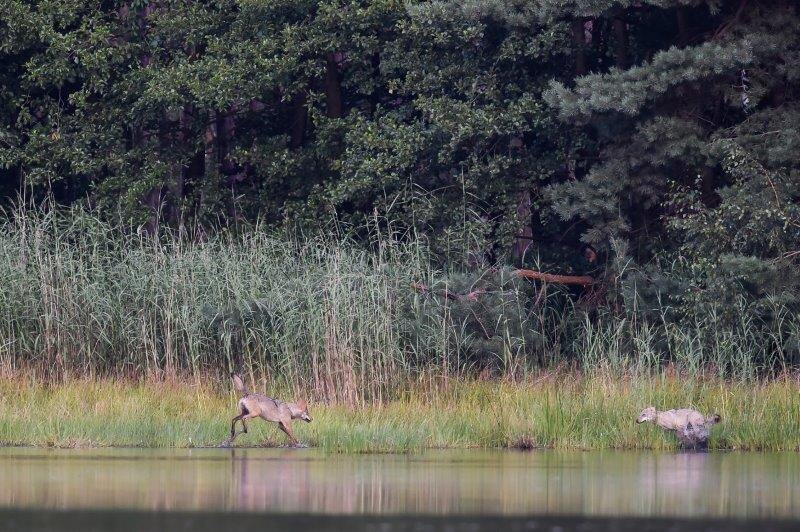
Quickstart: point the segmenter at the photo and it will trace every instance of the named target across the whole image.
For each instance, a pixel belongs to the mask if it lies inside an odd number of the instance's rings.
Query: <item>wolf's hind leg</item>
[[[233,418],[231,426],[231,432],[230,441],[232,442],[238,434],[247,433],[246,419],[254,417],[254,415],[243,405],[241,405],[241,409],[239,415]],[[237,433],[235,429],[236,427],[236,422],[240,420],[244,429],[241,432]]]
[[[251,413],[247,413],[236,417],[232,424],[232,429],[231,436],[228,442],[233,442],[234,438],[243,433],[248,433],[246,422],[247,419],[251,419],[258,416]],[[235,423],[237,420],[241,420],[243,430],[236,432],[235,429]]]
[[[246,426],[243,418],[244,418],[245,414],[241,414],[233,418],[231,426],[230,437],[230,441],[232,442],[238,434],[236,431],[236,422],[241,420],[245,428],[244,432],[246,432]]]

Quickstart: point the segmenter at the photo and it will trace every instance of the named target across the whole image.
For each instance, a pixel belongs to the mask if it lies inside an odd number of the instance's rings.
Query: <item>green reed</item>
[[[777,326],[767,330],[743,310],[733,325],[710,313],[689,323],[636,320],[634,315],[589,314],[577,307],[565,291],[512,278],[507,269],[474,273],[430,249],[423,238],[375,230],[358,243],[342,236],[310,236],[277,232],[258,225],[207,233],[201,231],[147,235],[135,227],[104,221],[86,211],[22,210],[6,213],[0,226],[0,370],[29,372],[51,380],[95,376],[195,379],[237,371],[259,386],[290,390],[332,403],[363,407],[383,404],[416,387],[478,376],[522,381],[544,369],[566,366],[586,371],[609,371],[658,375],[671,366],[694,377],[706,375],[752,379],[759,375],[794,372],[798,362],[790,340],[800,338],[800,323],[790,310],[776,309]],[[493,276],[498,287],[473,300],[455,301],[442,294],[470,292],[475,278]],[[550,430],[546,439],[557,440],[566,415],[555,407],[536,413]]]

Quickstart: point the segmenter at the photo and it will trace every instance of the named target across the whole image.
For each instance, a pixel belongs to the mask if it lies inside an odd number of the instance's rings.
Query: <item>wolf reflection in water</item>
[[[796,453],[716,453],[702,454],[635,452],[597,452],[433,451],[409,455],[331,455],[312,449],[207,449],[179,450],[113,449],[57,450],[0,448],[0,505],[7,508],[185,510],[318,514],[535,515],[750,518],[800,519],[800,456]]]

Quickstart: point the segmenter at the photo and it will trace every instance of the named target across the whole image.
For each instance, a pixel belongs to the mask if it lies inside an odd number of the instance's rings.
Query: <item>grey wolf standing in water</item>
[[[256,393],[250,393],[238,375],[233,375],[234,388],[243,396],[238,403],[239,414],[232,421],[230,438],[226,443],[231,443],[239,434],[248,432],[245,420],[259,417],[268,422],[276,422],[279,427],[289,438],[293,445],[299,443],[292,433],[291,419],[300,419],[307,422],[313,421],[308,412],[307,402],[303,400],[295,402],[285,402]],[[243,430],[237,433],[236,428],[237,421],[241,421]]]
[[[637,423],[652,422],[666,430],[674,433],[685,448],[706,448],[709,433],[708,428],[720,422],[721,418],[717,413],[707,417],[692,409],[681,409],[658,412],[654,407],[648,407],[643,410],[637,419]]]

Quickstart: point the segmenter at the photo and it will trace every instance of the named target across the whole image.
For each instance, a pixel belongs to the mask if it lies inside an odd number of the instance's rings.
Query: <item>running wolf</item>
[[[229,444],[240,434],[248,432],[245,420],[259,417],[268,422],[276,422],[278,426],[288,437],[295,446],[298,442],[292,431],[291,419],[300,419],[307,422],[312,422],[306,401],[302,400],[295,402],[285,402],[256,393],[250,393],[239,376],[234,374],[232,377],[235,389],[243,396],[238,403],[239,414],[232,420]],[[244,430],[236,432],[236,421],[240,421]]]

